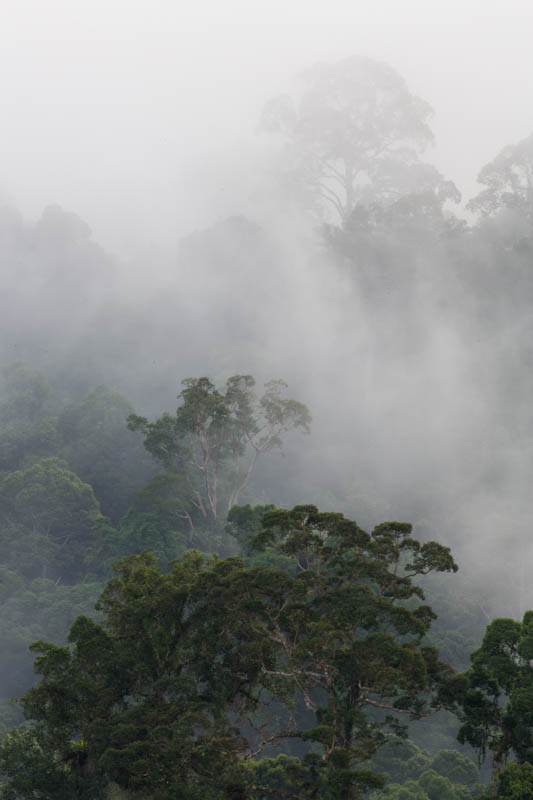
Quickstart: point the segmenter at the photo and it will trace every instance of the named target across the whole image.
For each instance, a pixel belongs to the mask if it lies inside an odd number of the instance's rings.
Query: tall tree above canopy
[[[258,398],[254,391],[255,381],[252,376],[236,374],[227,380],[224,388],[218,389],[208,377],[190,378],[182,382],[184,387],[178,396],[180,402],[175,415],[166,413],[154,422],[150,422],[144,417],[131,414],[127,421],[130,430],[143,432],[145,448],[161,463],[167,472],[180,474],[188,491],[190,507],[185,502],[180,513],[190,526],[191,540],[196,522],[220,532],[221,524],[248,484],[259,456],[269,450],[281,446],[283,435],[294,429],[308,432],[311,418],[306,405],[285,396],[286,384],[281,380],[272,380],[266,383],[264,394]]]
[[[521,210],[530,218],[533,214],[533,134],[516,144],[507,146],[490,162],[483,167],[478,176],[478,182],[487,187],[468,203],[469,208],[486,216],[491,216],[504,208]]]
[[[356,205],[377,203],[388,204],[408,194],[434,192],[443,203],[447,199],[459,200],[459,194],[453,183],[444,180],[434,167],[421,161],[419,156],[434,139],[428,121],[433,111],[426,102],[411,94],[405,82],[397,72],[384,63],[356,56],[332,64],[320,63],[304,73],[304,91],[296,102],[288,94],[271,99],[264,108],[261,123],[263,130],[281,134],[287,143],[286,153],[289,161],[289,173],[296,185],[306,191],[309,201],[329,217],[341,223],[348,219]]]

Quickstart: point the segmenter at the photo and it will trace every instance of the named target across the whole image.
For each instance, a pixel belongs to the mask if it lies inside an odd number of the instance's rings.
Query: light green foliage
[[[59,455],[68,462],[70,469],[91,485],[101,505],[102,512],[116,524],[126,512],[136,489],[144,483],[153,471],[149,457],[140,444],[127,432],[126,421],[133,409],[119,393],[104,386],[99,386],[88,394],[82,401],[68,405],[63,409],[58,418]]]
[[[422,750],[408,739],[397,737],[390,737],[374,755],[371,762],[373,768],[379,772],[386,774],[390,781],[396,783],[403,783],[408,780],[418,778],[422,772],[430,767],[431,759],[428,753]]]
[[[44,375],[19,362],[15,362],[1,370],[0,393],[0,471],[18,469],[30,460],[53,454],[57,444],[56,418],[51,415],[51,390]]]
[[[411,779],[402,784],[396,783],[389,784],[382,790],[372,795],[372,800],[474,800],[480,796],[481,786],[469,787],[465,785],[455,784],[448,778],[438,774],[434,769],[428,769],[421,774],[417,780]]]
[[[425,751],[420,749],[410,740],[393,737],[375,754],[371,762],[372,767],[388,777],[390,783],[382,793],[377,793],[374,800],[402,797],[402,792],[406,795],[422,796],[424,800],[428,797],[447,798],[452,788],[451,800],[466,800],[478,796],[481,790],[479,770],[472,761],[456,750],[442,750],[432,757]]]
[[[103,512],[117,523],[127,510],[134,492],[154,472],[149,458],[140,444],[127,433],[126,420],[132,409],[128,402],[117,392],[100,385],[78,403],[70,403],[55,416],[51,415],[52,410],[58,413],[58,404],[44,375],[18,362],[3,369],[0,384],[0,471],[15,471],[47,456],[58,456],[67,461],[69,468],[85,482],[91,485],[103,508]]]
[[[373,796],[371,800],[429,800],[428,796],[422,787],[415,781],[409,779],[404,785],[396,784],[390,784],[383,790]]]
[[[452,784],[458,784],[468,786],[474,785],[479,782],[479,771],[471,760],[462,754],[455,750],[440,750],[432,760],[430,765],[431,769],[439,774],[448,778]]]
[[[449,779],[438,774],[433,770],[426,770],[420,777],[418,781],[419,785],[423,788],[430,800],[463,800],[462,796],[463,792],[457,793]]]
[[[243,765],[243,782],[254,787],[249,796],[255,800],[269,800],[273,796],[284,798],[297,798],[303,800],[318,798],[322,800],[342,800],[349,797],[363,797],[370,790],[382,785],[382,779],[373,773],[362,769],[356,771],[347,769],[345,764],[332,758],[324,761],[316,754],[310,753],[301,759],[281,754],[275,758],[262,758],[256,761],[249,761]]]
[[[28,578],[47,577],[68,583],[79,580],[91,572],[98,573],[101,569],[101,560],[114,533],[101,512],[91,487],[69,470],[64,462],[54,458],[47,458],[23,470],[4,474],[0,479],[0,543],[5,564]]]
[[[528,762],[521,764],[511,764],[498,775],[498,785],[497,798],[505,798],[508,800],[530,800],[533,796],[533,765]]]
[[[77,787],[69,779],[69,772],[67,764],[52,756],[41,746],[32,732],[19,726],[2,738],[0,753],[0,771],[4,772],[6,765],[16,765],[17,773],[11,784],[0,784],[0,796],[5,800],[18,800],[22,797],[35,798],[42,800],[55,800],[68,797],[88,798],[87,794],[76,792]]]

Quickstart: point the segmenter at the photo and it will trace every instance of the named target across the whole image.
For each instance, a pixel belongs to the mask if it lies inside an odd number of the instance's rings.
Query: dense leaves
[[[2,690],[0,731],[18,722],[18,706],[6,701],[32,684],[30,640],[51,640],[35,646],[39,683],[23,700],[28,725],[2,738],[6,798],[174,798],[348,798],[375,791],[375,797],[464,800],[477,792],[472,764],[449,750],[457,726],[450,714],[426,717],[463,699],[462,741],[491,754],[499,770],[493,789],[499,797],[530,798],[533,714],[530,617],[494,620],[479,648],[480,631],[495,613],[520,616],[527,606],[527,533],[489,510],[504,496],[526,495],[525,508],[512,511],[527,524],[532,443],[531,397],[532,136],[506,148],[480,171],[481,193],[469,203],[470,225],[449,212],[459,193],[422,155],[431,138],[429,105],[413,95],[395,70],[364,57],[313,67],[298,98],[281,97],[266,106],[262,124],[282,138],[284,189],[329,222],[301,252],[301,228],[284,219],[288,248],[271,229],[237,215],[181,242],[177,269],[153,272],[141,288],[130,265],[121,268],[92,241],[87,225],[74,215],[50,206],[34,226],[6,207],[0,211],[0,255],[4,267],[2,361],[27,358],[3,368],[0,380],[0,623]],[[275,380],[257,397],[252,376],[229,372],[248,362],[286,372],[297,389],[317,401],[323,438],[286,465],[258,457],[310,423],[308,411]],[[485,545],[470,558],[478,573],[435,593],[427,573],[454,571],[452,556],[424,527],[427,517],[446,543],[475,541],[465,520],[479,519]],[[270,504],[308,497],[364,518],[366,526],[394,511],[417,521],[417,541],[408,525],[387,522],[369,533],[339,514],[321,514],[311,505],[283,512]],[[143,432],[145,448],[124,426],[133,406],[101,380],[126,389],[151,418],[130,416],[130,427]],[[223,376],[186,379],[175,414],[161,414],[164,394],[185,374]],[[91,608],[114,559],[131,554],[103,595],[98,618]],[[396,752],[389,749],[390,734],[417,720]],[[205,560],[206,553],[238,551],[243,559]],[[461,669],[474,646],[471,668],[458,679],[445,664]],[[501,528],[506,527],[506,567],[501,569]],[[165,472],[155,475],[150,453]],[[205,553],[184,556],[191,545]],[[285,191],[278,214],[288,209]],[[244,499],[262,507],[234,505]]]
[[[80,616],[70,630],[67,647],[40,642],[33,645],[40,682],[23,697],[24,713],[34,722],[30,732],[12,735],[30,737],[30,747],[20,749],[9,736],[1,750],[0,761],[9,779],[6,790],[30,797],[19,778],[20,770],[34,775],[32,786],[51,798],[59,778],[75,792],[96,792],[113,783],[131,792],[149,792],[154,798],[195,797],[207,792],[210,797],[262,797],[278,780],[281,796],[335,800],[361,797],[361,792],[383,782],[363,765],[383,742],[386,728],[399,729],[399,716],[418,717],[443,706],[453,707],[454,674],[422,640],[434,615],[424,604],[408,608],[405,601],[424,597],[414,580],[418,574],[457,569],[448,549],[435,543],[420,544],[410,536],[410,525],[386,522],[369,534],[339,513],[320,513],[314,506],[301,506],[289,511],[275,509],[264,514],[265,528],[255,536],[255,548],[268,543],[288,559],[287,567],[260,565],[248,567],[239,558],[205,560],[193,551],[163,573],[151,555],[134,556],[118,562],[118,575],[108,584],[99,602],[102,624]],[[260,756],[265,747],[291,739],[302,742],[302,757],[246,765],[252,756]],[[280,709],[277,719],[263,713],[266,697]],[[43,752],[60,768],[49,777]],[[387,716],[375,717],[371,709],[387,710]],[[308,712],[294,716],[301,703]],[[28,752],[35,754],[28,769]]]
[[[511,619],[496,619],[488,626],[480,648],[471,655],[472,665],[466,674],[468,678],[468,689],[463,706],[464,721],[459,733],[460,740],[468,742],[479,750],[482,756],[489,750],[497,763],[505,763],[508,757],[514,756],[521,762],[533,763],[533,612],[527,611],[521,623]]]
[[[5,563],[30,578],[41,577],[71,583],[81,579],[91,572],[99,573],[101,560],[115,533],[102,514],[91,487],[68,469],[66,464],[58,459],[48,457],[25,469],[5,474],[0,480],[0,539]]]

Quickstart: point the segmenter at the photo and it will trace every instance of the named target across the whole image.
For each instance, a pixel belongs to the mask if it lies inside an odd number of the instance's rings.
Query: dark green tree
[[[194,542],[202,551],[209,551],[211,544],[208,535],[202,536],[197,527],[192,529],[185,517],[185,511],[194,519],[195,510],[190,497],[190,486],[179,472],[167,472],[155,476],[149,484],[135,494],[131,508],[121,522],[117,544],[117,554],[126,555],[148,551],[154,553],[162,564],[168,564],[171,560],[181,557]]]
[[[60,796],[76,798],[97,798],[112,783],[130,792],[154,798],[229,798],[236,779],[233,770],[236,759],[249,746],[228,718],[228,711],[244,711],[254,700],[248,696],[260,670],[261,657],[269,657],[257,634],[247,628],[240,607],[249,602],[237,588],[242,569],[238,561],[204,563],[200,555],[192,553],[182,562],[174,562],[168,575],[161,572],[152,556],[134,556],[119,563],[118,576],[108,584],[99,604],[105,620],[102,626],[80,616],[71,629],[67,648],[39,642],[33,646],[40,683],[23,698],[24,713],[35,721],[31,732],[14,732],[3,741],[0,756],[0,771],[8,776],[3,796],[54,798]],[[58,796],[57,785],[65,786]]]
[[[6,776],[5,797],[52,799],[61,780],[72,797],[97,797],[113,784],[133,794],[163,800],[179,797],[258,800],[273,795],[301,800],[351,800],[383,782],[364,765],[385,739],[385,731],[401,729],[400,719],[416,718],[445,706],[453,706],[457,688],[453,673],[422,640],[434,616],[415,579],[430,572],[457,569],[448,549],[433,542],[421,544],[412,538],[410,525],[386,522],[369,534],[339,514],[318,512],[314,506],[299,506],[291,511],[273,510],[264,515],[264,528],[255,536],[255,548],[269,546],[288,559],[285,567],[260,564],[249,568],[238,558],[206,560],[193,551],[162,573],[154,558],[145,554],[122,560],[101,598],[102,624],[80,616],[71,629],[67,648],[39,642],[33,646],[40,683],[21,700],[24,712],[33,723],[28,733],[14,733],[0,748],[0,769]],[[266,748],[289,741],[299,741],[302,755],[262,761]],[[275,703],[280,712],[272,719],[267,706]],[[26,735],[27,747],[15,746]]]
[[[272,546],[292,561],[294,571],[292,603],[287,603],[284,595],[274,595],[269,603],[268,635],[279,641],[283,651],[283,668],[272,671],[273,686],[280,680],[286,689],[301,693],[308,707],[316,713],[317,727],[304,733],[306,738],[319,742],[332,757],[345,759],[346,765],[367,759],[384,740],[382,726],[370,721],[369,710],[378,709],[393,726],[403,716],[415,718],[444,705],[453,705],[453,692],[449,694],[452,671],[438,659],[437,651],[421,643],[435,615],[427,605],[407,609],[407,601],[423,598],[423,591],[412,579],[436,571],[453,571],[457,569],[448,549],[433,542],[422,544],[411,538],[411,525],[394,522],[381,524],[370,535],[339,513],[319,513],[314,506],[299,506],[291,511],[277,510],[265,514],[266,529],[256,537],[256,547]]]
[[[497,790],[497,798],[505,798],[508,800],[529,800],[533,795],[533,764],[526,762],[522,764],[512,763],[498,775]]]
[[[459,732],[459,740],[469,743],[479,751],[481,757],[491,752],[496,767],[501,768],[510,757],[521,763],[533,763],[533,611],[527,611],[522,622],[511,619],[496,619],[488,626],[481,645],[471,656],[471,667],[465,674],[468,679],[468,690],[463,701],[463,723]]]

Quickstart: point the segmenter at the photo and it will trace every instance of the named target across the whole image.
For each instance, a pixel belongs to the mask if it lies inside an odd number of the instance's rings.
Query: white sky
[[[246,173],[254,150],[256,120],[264,100],[288,87],[295,73],[318,60],[334,60],[358,53],[389,62],[406,79],[411,90],[433,104],[437,147],[427,156],[469,196],[475,192],[475,173],[506,144],[522,139],[533,130],[533,3],[459,0],[376,0],[343,2],[320,0],[203,0],[189,4],[173,0],[0,0],[0,96],[2,105],[0,185],[31,220],[51,201],[80,214],[92,227],[96,238],[112,249],[125,253],[152,241],[167,244],[190,229],[246,208],[246,179],[231,177]]]

